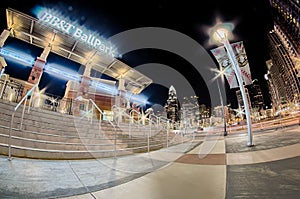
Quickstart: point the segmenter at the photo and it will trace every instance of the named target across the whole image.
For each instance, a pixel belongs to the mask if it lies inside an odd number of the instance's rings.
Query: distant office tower
[[[269,33],[270,49],[270,54],[272,62],[272,66],[269,70],[269,76],[273,82],[273,87],[278,90],[278,94],[283,103],[290,102],[299,101],[300,97],[299,93],[300,89],[299,77],[300,75],[300,25],[299,27],[300,19],[300,5],[299,0],[270,0],[271,7],[274,20],[274,30]]]
[[[172,122],[176,122],[179,121],[179,104],[175,88],[171,85],[169,89],[168,97],[167,102],[165,105],[165,109],[167,113],[167,118],[171,120]]]
[[[198,124],[198,122],[200,118],[200,111],[199,107],[198,98],[197,96],[192,96],[188,97],[184,97],[183,100],[180,111],[181,121],[182,121],[186,124],[189,124],[193,126]]]
[[[292,59],[292,56],[287,49],[284,43],[284,40],[276,30],[272,30],[268,35],[270,47],[270,55],[272,64],[270,65],[269,74],[273,84],[275,90],[276,88],[277,90],[280,101],[280,104],[293,102],[295,101],[299,101],[299,86],[300,86],[298,77],[297,76],[297,72],[295,64]]]
[[[279,110],[279,109],[281,102],[279,93],[279,89],[274,86],[276,86],[273,82],[273,80],[270,73],[271,68],[273,67],[272,60],[267,60],[266,63],[268,69],[268,73],[266,75],[265,73],[265,78],[267,81],[269,92],[269,93],[271,97],[272,107],[275,111]],[[274,70],[276,71],[275,68]]]
[[[264,105],[264,101],[261,89],[259,84],[258,81],[254,80],[252,84],[248,88],[249,94],[251,101],[251,105],[253,109],[260,110],[262,109]]]
[[[210,116],[210,108],[205,105],[206,104],[201,104],[199,107],[200,115],[200,119],[207,118],[211,117]]]
[[[270,0],[270,3],[272,8],[272,12],[275,24],[276,32],[281,32],[282,37],[286,40],[287,48],[291,52],[292,56],[299,56],[300,52],[300,29],[299,25],[300,21],[300,1],[298,0]]]
[[[244,107],[244,104],[240,90],[237,90],[236,93],[238,104],[239,107]],[[248,88],[245,88],[246,99],[247,99],[249,106],[250,110],[252,108],[251,103],[250,97],[249,95]]]

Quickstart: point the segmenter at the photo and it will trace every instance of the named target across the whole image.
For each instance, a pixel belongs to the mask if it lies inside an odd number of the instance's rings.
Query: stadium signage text
[[[39,19],[40,20],[48,25],[49,25],[67,34],[72,36],[81,41],[93,47],[94,48],[99,50],[113,57],[115,57],[116,53],[114,48],[102,39],[96,36],[83,28],[77,26],[48,12],[44,12]]]

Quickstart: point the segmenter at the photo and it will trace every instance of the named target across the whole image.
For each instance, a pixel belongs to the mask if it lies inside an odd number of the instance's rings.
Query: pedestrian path
[[[188,198],[192,199],[207,198],[216,198],[225,199],[226,182],[226,164],[220,165],[217,164],[213,165],[209,165],[207,161],[201,162],[201,158],[199,158],[199,154],[203,147],[203,145],[199,145],[167,166],[145,175],[129,182],[117,186],[80,196],[67,197],[68,199],[83,198],[91,198],[104,199],[108,198],[113,199],[141,199],[139,198],[148,199],[164,199],[168,198],[177,199]],[[225,152],[224,144],[224,140],[217,140],[212,149],[211,153],[206,157],[209,157],[214,154],[216,155],[220,152]],[[181,157],[189,157],[185,159]],[[193,156],[198,157],[198,158],[193,158]],[[201,163],[197,162],[199,159]]]
[[[183,154],[198,144],[197,142],[190,142],[167,148],[161,150],[148,153],[143,153],[127,156],[122,156],[115,158],[106,158],[86,160],[44,160],[20,158],[14,158],[10,162],[6,156],[0,156],[0,194],[1,198],[21,198],[25,196],[28,198],[55,198],[94,192],[100,190],[122,184],[167,166]]]
[[[50,198],[73,199],[81,198],[98,199],[125,199],[150,199],[187,198],[191,199],[208,198],[213,199],[236,198],[298,198],[300,191],[300,144],[295,141],[300,138],[300,126],[295,126],[266,133],[254,134],[253,141],[259,143],[257,148],[249,149],[246,144],[247,135],[236,136],[207,136],[200,140],[153,152],[115,158],[106,158],[95,160],[75,160],[70,161],[64,160],[58,161],[15,158],[9,162],[6,156],[0,156],[0,192],[1,198]],[[231,148],[227,146],[237,142],[239,147]],[[288,142],[285,138],[292,134]],[[273,135],[287,135],[278,137]],[[270,141],[277,137],[276,141]],[[243,151],[243,147],[248,149]]]
[[[281,147],[258,151],[249,152],[237,153],[228,153],[226,154],[227,158],[227,165],[232,165],[251,164],[275,161],[285,159],[296,157],[300,156],[300,143],[296,144],[294,144],[289,146],[285,146]]]

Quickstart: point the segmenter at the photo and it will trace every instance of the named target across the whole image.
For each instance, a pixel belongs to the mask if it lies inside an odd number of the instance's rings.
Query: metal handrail
[[[11,137],[12,128],[13,124],[14,116],[17,110],[23,102],[25,100],[27,100],[27,98],[38,85],[39,84],[35,84],[25,95],[17,105],[14,109],[12,114],[10,127],[9,131],[8,150],[9,160],[12,160],[11,153],[11,139],[12,135]],[[22,117],[23,119],[24,110],[22,113]],[[23,105],[26,106],[26,104]]]
[[[119,107],[115,105],[113,105],[112,107],[112,111],[113,109],[117,109],[118,112],[123,114],[120,116],[123,117],[123,116],[129,118],[130,122],[128,122],[128,126],[129,130],[128,133],[131,138],[132,132],[132,125],[136,125],[137,124],[139,128],[139,121],[135,121],[132,116],[127,113]],[[117,121],[117,122],[119,126],[119,118]],[[124,118],[125,122],[126,124],[126,118]]]
[[[112,109],[118,109],[120,111],[121,108],[115,105],[114,106],[113,104]]]
[[[137,113],[138,115],[138,120],[137,120],[139,124],[141,119],[140,116],[141,113],[133,109],[130,111],[130,115],[133,119],[133,113]]]
[[[131,115],[130,115],[123,110],[120,110],[122,108],[115,106],[117,105],[113,105],[112,107],[112,111],[114,108],[117,109],[120,113],[122,111],[122,116],[125,116],[129,118],[130,119],[130,123],[136,123],[134,122],[138,123],[138,121],[134,121]]]
[[[116,133],[116,128],[114,124],[109,120],[107,121],[113,126],[115,134],[114,132],[114,158],[116,158],[116,144],[117,146],[116,139],[117,139],[116,135],[117,131]],[[96,104],[92,99],[89,99],[89,100],[96,109],[103,115],[105,115],[105,114]]]
[[[159,116],[159,125],[162,126],[162,127],[167,129],[170,128],[170,124],[171,120],[165,117],[161,116]],[[162,124],[164,125],[161,125]]]
[[[153,114],[154,113],[149,112],[145,112],[144,115],[144,117],[147,117]]]
[[[102,121],[102,116],[106,114],[96,105],[96,103],[91,99],[88,100],[92,103],[93,107],[94,105],[95,107],[99,112],[101,114],[99,118],[100,122]]]
[[[166,118],[167,117],[160,116],[160,118],[159,116],[160,120],[165,120],[166,122],[170,122],[170,119]]]
[[[147,148],[149,154],[150,151],[150,137],[152,137],[152,124],[154,127],[157,126],[156,122],[148,118],[146,118],[144,119],[148,121],[149,131],[147,135]],[[167,147],[168,145],[168,139],[169,133],[167,129],[167,131]]]
[[[160,125],[160,117],[159,117],[152,113],[151,115],[150,113],[151,120],[153,116],[156,120],[157,125]]]
[[[151,125],[152,121],[150,119],[146,118],[146,120],[148,120],[150,128],[148,133],[147,136],[147,151],[149,154],[150,150],[150,137],[152,136],[151,133]]]

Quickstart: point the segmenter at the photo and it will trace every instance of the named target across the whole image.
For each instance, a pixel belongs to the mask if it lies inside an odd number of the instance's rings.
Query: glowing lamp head
[[[213,39],[219,42],[223,42],[227,39],[228,31],[228,30],[224,28],[220,28],[216,30],[213,34]]]
[[[212,44],[224,43],[226,40],[230,40],[233,39],[233,34],[232,32],[234,28],[234,24],[232,23],[226,23],[218,22],[217,24],[210,28],[209,27],[208,34],[210,37],[209,43]]]

